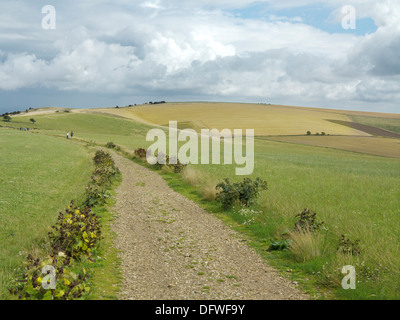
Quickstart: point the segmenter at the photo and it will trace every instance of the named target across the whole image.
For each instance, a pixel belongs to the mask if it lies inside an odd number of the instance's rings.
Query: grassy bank
[[[92,275],[91,276],[91,280],[92,291],[89,297],[89,300],[116,300],[120,289],[120,285],[122,280],[122,276],[119,268],[120,264],[120,260],[118,256],[118,252],[113,245],[113,240],[116,236],[112,230],[111,226],[113,219],[113,214],[110,209],[115,203],[115,189],[121,181],[122,177],[123,176],[119,175],[113,179],[113,182],[109,189],[111,196],[104,206],[94,208],[94,211],[101,221],[103,238],[96,253],[96,257],[94,263],[91,264]]]

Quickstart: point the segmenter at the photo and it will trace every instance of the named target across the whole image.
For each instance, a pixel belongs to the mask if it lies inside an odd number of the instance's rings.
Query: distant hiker
[[[72,138],[74,134],[72,130],[71,133],[71,138]]]
[[[66,138],[69,139],[69,132],[67,132],[67,134]]]

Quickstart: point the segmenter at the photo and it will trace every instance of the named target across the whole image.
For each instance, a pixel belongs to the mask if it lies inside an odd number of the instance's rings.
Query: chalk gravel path
[[[302,293],[288,280],[283,278],[243,241],[243,237],[233,231],[217,218],[203,210],[198,205],[172,190],[160,175],[114,153],[114,159],[122,174],[123,180],[117,191],[117,203],[112,209],[115,214],[115,221],[112,228],[116,234],[115,245],[120,253],[123,282],[119,299],[126,300],[219,300],[231,299],[236,300],[246,299],[251,300],[301,300],[309,298]]]

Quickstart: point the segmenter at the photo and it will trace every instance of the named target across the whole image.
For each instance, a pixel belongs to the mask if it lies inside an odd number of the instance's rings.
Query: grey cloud
[[[400,61],[399,57],[400,47],[400,2],[391,0],[383,0],[374,4],[373,9],[372,16],[379,28],[375,33],[364,36],[349,52],[349,69],[353,66],[367,73],[372,76],[381,77],[400,75]]]
[[[265,98],[310,103],[346,101],[356,104],[371,101],[394,103],[399,102],[399,63],[400,37],[395,18],[381,19],[378,31],[371,35],[359,37],[343,34],[330,35],[305,24],[275,21],[244,20],[224,14],[221,8],[244,6],[254,1],[187,1],[159,1],[151,0],[139,2],[113,1],[55,1],[58,17],[57,31],[45,32],[40,29],[40,8],[31,2],[18,2],[24,10],[18,11],[17,3],[5,0],[0,6],[0,17],[13,16],[16,22],[13,26],[2,27],[0,34],[0,95],[10,90],[23,90],[27,88],[43,88],[47,90],[77,92],[82,95],[89,92],[97,95],[122,96],[152,96],[165,95],[165,100],[169,97],[200,97],[216,99],[261,100]],[[329,5],[338,5],[340,1],[332,0]],[[284,1],[285,5],[297,5],[290,1]],[[29,12],[35,12],[35,17],[30,16],[25,19]],[[23,35],[24,39],[17,38],[12,35]],[[303,3],[316,3],[310,0]],[[387,0],[388,4],[399,10]]]
[[[370,74],[374,76],[385,76],[400,75],[400,60],[399,56],[400,50],[400,31],[396,34],[384,35],[376,34],[372,36],[366,41],[363,43],[352,53],[350,63],[360,66],[367,66]]]

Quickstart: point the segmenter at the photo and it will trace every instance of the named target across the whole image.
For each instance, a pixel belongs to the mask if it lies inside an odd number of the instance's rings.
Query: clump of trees
[[[321,136],[319,135],[324,136],[327,134],[324,132],[320,132],[322,133],[316,132],[315,135],[317,136]],[[312,134],[311,131],[307,131],[307,136],[310,136]]]
[[[21,113],[21,111],[14,111],[12,112],[7,112],[2,114],[1,116],[3,117],[9,115],[7,116],[13,115],[17,115]]]
[[[156,102],[158,101],[154,102],[150,101],[149,104],[163,104],[167,102],[165,101],[160,101]]]
[[[27,113],[28,112],[31,110],[33,110],[33,108],[31,107],[29,108],[24,111],[18,111],[6,112],[0,115],[0,116],[4,118],[4,116],[8,116],[7,115],[9,116],[21,114],[23,112]]]

